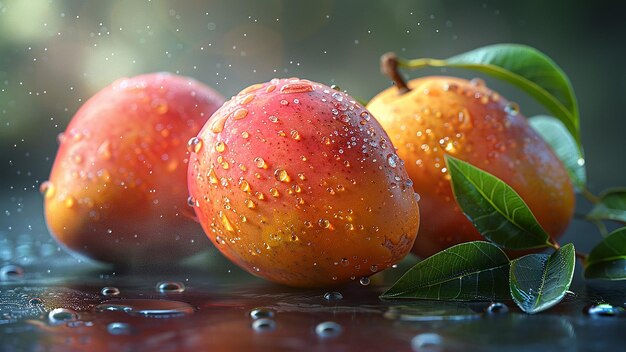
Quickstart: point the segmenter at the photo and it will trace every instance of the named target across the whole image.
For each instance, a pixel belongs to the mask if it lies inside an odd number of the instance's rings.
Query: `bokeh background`
[[[624,62],[626,23],[623,19],[624,8],[616,2],[588,1],[317,1],[102,1],[0,0],[0,262],[11,260],[26,264],[38,254],[45,256],[63,252],[49,236],[43,218],[39,185],[47,179],[57,148],[56,135],[64,130],[76,110],[94,93],[119,77],[157,71],[167,71],[194,77],[230,97],[249,84],[277,77],[299,76],[328,84],[336,84],[356,97],[367,100],[391,83],[379,73],[378,61],[381,54],[391,50],[406,58],[427,57],[443,58],[489,44],[507,42],[529,44],[548,54],[568,73],[579,99],[590,189],[595,192],[611,186],[625,185],[623,154],[626,144],[622,137],[625,129],[626,67]],[[523,114],[531,116],[545,111],[520,91],[500,82],[484,77],[490,86],[521,105]],[[598,240],[593,226],[575,220],[567,236],[577,241]],[[443,73],[437,69],[405,72],[408,77]],[[445,73],[471,78],[475,73],[454,69]],[[580,213],[588,207],[581,201]]]

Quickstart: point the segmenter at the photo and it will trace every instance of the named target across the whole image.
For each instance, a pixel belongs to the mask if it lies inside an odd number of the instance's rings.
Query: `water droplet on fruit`
[[[216,151],[220,153],[224,152],[226,148],[226,144],[222,141],[219,141],[218,143],[217,141],[214,147]]]
[[[223,115],[221,116],[216,116],[213,121],[211,125],[211,131],[214,133],[219,133],[223,131],[228,115]]]
[[[241,134],[242,138],[246,139],[249,138],[249,133],[245,131],[244,130]]]
[[[78,313],[72,309],[62,308],[56,308],[48,313],[48,320],[50,324],[55,325],[71,321],[74,321],[78,319]]]
[[[301,140],[301,137],[298,131],[296,130],[291,130],[290,134],[291,138],[295,139],[293,140],[299,140],[297,141]]]
[[[249,104],[253,99],[254,101],[255,95],[253,94],[249,94],[244,97],[241,102],[241,105],[245,105]]]
[[[338,301],[343,299],[343,295],[339,292],[335,291],[330,291],[332,292],[326,292],[324,295],[324,299],[328,301]]]
[[[56,189],[54,185],[51,181],[44,181],[40,186],[39,190],[44,197],[44,198],[48,199],[53,197],[56,191]]]
[[[126,335],[131,334],[131,328],[129,324],[128,323],[120,322],[112,322],[107,325],[107,332],[112,335]]]
[[[240,190],[244,191],[245,192],[249,192],[251,188],[250,187],[249,183],[246,180],[242,179],[241,181],[240,179],[239,186]]]
[[[22,267],[15,265],[12,264],[8,264],[3,266],[0,268],[0,281],[5,281],[21,279],[24,275],[24,270]]]
[[[580,157],[577,161],[577,165],[582,166],[586,165],[585,164],[585,159],[581,158]]]
[[[267,169],[268,165],[267,164],[264,160],[264,159],[260,157],[256,157],[253,161],[257,168]]]
[[[291,179],[286,170],[282,169],[276,169],[274,173],[275,178],[279,181],[281,182],[285,182],[286,183],[291,181]]]
[[[275,316],[275,312],[273,310],[266,308],[261,307],[251,310],[249,314],[252,319],[256,320],[266,318],[264,319],[272,318]]]
[[[225,212],[220,210],[219,212],[219,216],[221,221],[224,226],[225,229],[230,232],[235,232],[235,230],[232,224],[226,215]]]
[[[241,109],[237,109],[233,114],[233,118],[236,120],[239,120],[245,118],[248,114],[248,110],[244,108],[239,108]]]
[[[101,294],[105,296],[117,296],[120,294],[120,290],[116,287],[106,286],[108,287],[103,287],[101,290]]]
[[[387,160],[390,167],[395,168],[400,164],[400,160],[398,156],[395,154],[390,154],[387,156]]]
[[[258,90],[263,87],[263,84],[259,84],[254,84],[245,88],[239,93],[240,95],[245,94]]]
[[[330,86],[330,88],[336,91],[340,91],[341,90],[340,86],[334,84]]]
[[[280,101],[280,105],[286,106],[290,103],[286,100],[284,99]]]
[[[318,225],[323,228],[326,229],[328,229],[331,225],[330,221],[327,219],[326,219],[323,218],[318,220]]]
[[[370,267],[370,271],[375,273],[376,272],[378,271],[378,266],[376,265],[371,265]]]
[[[74,197],[72,196],[67,196],[64,201],[64,204],[66,208],[70,208],[74,207],[74,206],[76,202]]]
[[[509,309],[507,305],[503,303],[499,302],[494,302],[485,308],[485,312],[490,315],[505,314],[509,312]]]
[[[181,293],[185,291],[185,285],[180,282],[176,282],[164,281],[156,284],[155,288],[157,292],[164,293]]]
[[[191,196],[190,195],[187,199],[187,204],[189,207],[193,207],[195,204],[195,199]]]
[[[438,334],[434,333],[422,333],[415,336],[411,339],[411,347],[413,351],[418,352],[422,352],[426,351],[431,352],[436,352],[443,351],[442,345],[443,341],[442,337]]]
[[[270,93],[274,91],[276,89],[276,85],[271,84],[267,86],[265,90],[267,92],[265,93]]]
[[[334,92],[333,94],[332,92],[332,97],[336,100],[340,102],[343,101],[344,97],[343,96],[340,92]]]
[[[276,322],[274,320],[270,319],[261,318],[261,319],[254,320],[252,324],[252,328],[257,332],[266,332],[275,330],[276,326]]]
[[[330,321],[326,321],[318,324],[315,329],[317,335],[322,338],[329,338],[339,336],[342,332],[342,326],[335,322]]]
[[[249,199],[246,199],[244,202],[246,206],[250,209],[252,209],[256,208],[256,204],[253,200]]]
[[[367,277],[361,277],[359,281],[361,285],[366,286],[370,284],[370,279]]]
[[[505,106],[504,110],[506,113],[512,116],[514,116],[516,115],[520,112],[520,108],[518,104],[514,102],[510,102]]]
[[[274,116],[276,115],[270,115],[268,119],[273,123],[277,123],[279,121],[278,117]]]
[[[193,137],[188,141],[187,146],[187,150],[191,153],[197,153],[201,150],[202,146],[202,141],[200,138],[196,137]]]
[[[280,195],[278,190],[275,188],[271,188],[269,191],[270,195],[271,195],[276,198]]]
[[[626,309],[620,306],[614,306],[610,304],[606,303],[600,303],[596,304],[593,304],[585,307],[583,312],[591,316],[597,316],[610,317],[621,316],[626,315]]]
[[[280,92],[283,93],[287,94],[294,93],[301,93],[310,92],[314,90],[313,86],[309,83],[289,83],[284,85],[280,88]]]
[[[474,78],[470,80],[470,84],[474,86],[479,87],[485,86],[485,83],[483,79],[478,78]]]

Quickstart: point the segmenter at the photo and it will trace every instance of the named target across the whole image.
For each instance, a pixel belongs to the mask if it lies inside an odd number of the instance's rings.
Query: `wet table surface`
[[[377,297],[417,260],[411,256],[396,268],[374,275],[368,285],[355,282],[328,290],[303,290],[276,285],[250,275],[228,262],[214,249],[191,258],[180,265],[137,272],[121,272],[75,259],[63,251],[47,233],[38,206],[16,213],[13,230],[0,232],[0,351],[250,351],[257,350],[330,351],[527,351],[611,351],[624,349],[626,317],[623,313],[626,296],[626,282],[584,281],[578,265],[570,293],[555,307],[535,315],[524,314],[509,300],[489,311],[490,302],[467,303],[407,300],[384,301]],[[587,306],[607,302],[614,310],[597,310],[597,314],[587,314]],[[38,200],[23,204],[41,204]],[[325,295],[333,290],[341,294]],[[588,229],[582,228],[588,238]]]

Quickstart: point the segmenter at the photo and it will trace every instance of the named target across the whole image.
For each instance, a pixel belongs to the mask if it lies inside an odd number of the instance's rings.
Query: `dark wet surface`
[[[415,262],[416,258],[409,258],[398,267],[372,276],[370,284],[365,287],[356,280],[345,286],[315,290],[302,290],[276,285],[249,275],[224,259],[214,250],[193,257],[181,265],[134,272],[121,272],[71,257],[51,239],[37,214],[24,212],[22,222],[29,228],[19,234],[0,232],[0,351],[249,351],[253,350],[336,351],[524,351],[605,351],[622,350],[624,342],[626,283],[583,280],[579,267],[575,275],[571,291],[559,305],[536,315],[523,314],[511,301],[503,301],[504,306],[487,302],[465,303],[403,300],[383,301],[377,297]],[[607,303],[591,309],[592,315],[587,313],[589,305]]]

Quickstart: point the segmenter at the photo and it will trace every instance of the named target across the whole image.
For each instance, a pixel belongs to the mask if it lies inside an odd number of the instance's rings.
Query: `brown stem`
[[[395,84],[398,88],[399,94],[403,94],[410,91],[410,89],[404,80],[401,76],[398,70],[398,63],[397,56],[392,52],[388,52],[381,57],[381,72],[392,79]]]
[[[550,238],[549,241],[550,245],[551,243],[552,248],[556,249],[554,250],[559,250],[561,248],[559,244],[552,238]]]

